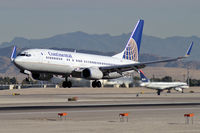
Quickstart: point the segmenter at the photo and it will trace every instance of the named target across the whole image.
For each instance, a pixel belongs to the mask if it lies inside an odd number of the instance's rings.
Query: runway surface
[[[75,105],[77,104],[71,105],[59,105],[45,106],[47,105],[39,106],[35,105],[31,106],[22,106],[6,107],[0,107],[0,112],[2,111],[15,110],[13,111],[22,110],[45,110],[62,109],[87,109],[100,108],[98,109],[105,108],[121,108],[138,107],[163,107],[167,106],[169,107],[188,106],[200,105],[200,103],[162,103],[164,104],[161,103],[157,104],[107,104],[85,105],[87,104],[79,105]]]
[[[152,91],[145,91],[137,97],[136,94],[139,93],[140,89],[115,89],[117,90],[107,88],[99,90],[100,89],[83,88],[65,89],[67,90],[61,89],[48,88],[44,89],[15,90],[11,91],[0,91],[0,132],[5,133],[41,133],[64,133],[68,132],[83,133],[93,132],[102,133],[102,132],[109,133],[130,133],[134,132],[141,133],[196,133],[200,133],[200,93],[195,89],[195,93],[189,93],[187,92],[183,94],[175,92],[171,94],[164,93],[160,96],[158,96]],[[184,116],[185,113],[194,113],[193,123],[186,124]],[[120,122],[119,115],[121,113],[129,113],[128,121]],[[63,112],[68,113],[66,120],[58,117],[58,113]],[[68,101],[67,99],[75,96],[79,97],[77,101]],[[16,96],[11,95],[13,92],[21,94]]]

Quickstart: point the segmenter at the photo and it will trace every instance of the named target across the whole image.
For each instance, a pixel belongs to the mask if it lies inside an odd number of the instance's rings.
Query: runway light
[[[194,113],[190,113],[188,114],[184,114],[185,119],[186,117],[185,122],[187,124],[189,124],[190,117],[193,125],[193,121]]]
[[[68,98],[68,101],[77,101],[78,99],[78,97],[71,97],[73,98]]]
[[[125,117],[128,123],[128,115],[130,114],[126,113],[121,113],[119,114],[120,120],[120,122],[124,122]]]
[[[20,93],[12,93],[13,96],[20,95]]]
[[[66,121],[66,116],[69,114],[65,112],[62,113],[58,113],[58,117],[62,119],[64,117]]]

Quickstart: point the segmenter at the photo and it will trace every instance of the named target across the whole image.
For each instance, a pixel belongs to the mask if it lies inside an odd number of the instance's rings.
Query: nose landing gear
[[[162,90],[157,90],[157,95],[160,95],[161,91]]]

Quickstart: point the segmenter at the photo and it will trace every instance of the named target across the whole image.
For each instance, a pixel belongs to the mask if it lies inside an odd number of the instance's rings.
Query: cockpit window
[[[27,53],[27,52],[22,53],[18,54],[18,56],[25,56],[30,57],[32,55]]]
[[[18,56],[25,56],[25,54],[18,54]]]

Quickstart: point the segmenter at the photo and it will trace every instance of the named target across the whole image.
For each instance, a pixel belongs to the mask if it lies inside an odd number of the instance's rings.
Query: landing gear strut
[[[162,90],[157,90],[157,95],[160,95],[161,91]]]
[[[25,82],[30,82],[30,80],[28,76],[25,80],[27,81]]]
[[[62,87],[67,88],[65,87],[71,88],[72,86],[72,82],[70,80],[69,82],[66,76],[64,83],[63,81],[62,86]]]
[[[170,89],[169,91],[168,89],[167,93],[171,93]]]
[[[96,80],[92,82],[92,86],[93,88],[98,87],[99,89],[102,85],[100,81],[96,81]]]

